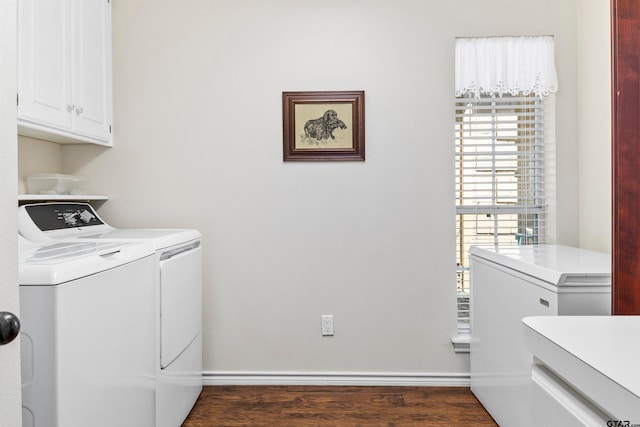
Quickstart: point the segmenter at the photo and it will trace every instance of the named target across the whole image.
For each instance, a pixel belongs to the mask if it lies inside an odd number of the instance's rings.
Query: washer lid
[[[94,233],[88,233],[78,236],[84,239],[100,239],[106,241],[110,240],[131,241],[148,241],[158,250],[185,243],[190,241],[200,239],[201,233],[194,229],[112,229],[104,232]]]
[[[148,243],[115,242],[87,242],[81,241],[50,243],[45,244],[30,242],[20,237],[19,242],[19,279],[20,285],[52,285],[59,284],[104,271],[150,256],[155,253],[152,245]]]

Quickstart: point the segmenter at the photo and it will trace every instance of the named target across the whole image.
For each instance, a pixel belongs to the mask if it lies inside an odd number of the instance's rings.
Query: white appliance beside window
[[[560,245],[529,245],[504,247],[472,247],[470,252],[471,268],[471,329],[470,362],[471,390],[500,426],[526,427],[531,421],[531,369],[533,357],[525,347],[522,324],[522,319],[528,316],[611,315],[611,272],[609,255]]]

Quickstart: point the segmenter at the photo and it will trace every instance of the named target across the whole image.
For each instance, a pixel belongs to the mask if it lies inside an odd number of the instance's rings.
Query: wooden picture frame
[[[321,92],[283,92],[282,96],[283,108],[283,161],[365,161],[365,150],[364,91],[323,91]]]

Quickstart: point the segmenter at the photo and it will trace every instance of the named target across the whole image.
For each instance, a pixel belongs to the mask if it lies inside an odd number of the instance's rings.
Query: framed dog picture
[[[326,91],[324,92],[283,92],[282,98],[283,106],[283,161],[365,161],[364,91]]]

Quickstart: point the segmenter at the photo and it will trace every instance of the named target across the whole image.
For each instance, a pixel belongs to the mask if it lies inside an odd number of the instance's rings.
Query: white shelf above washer
[[[104,201],[108,200],[108,196],[104,195],[71,195],[37,194],[22,194],[18,196],[18,202],[31,201]]]

